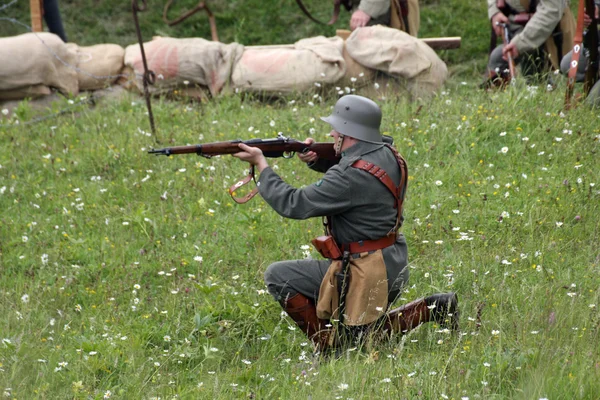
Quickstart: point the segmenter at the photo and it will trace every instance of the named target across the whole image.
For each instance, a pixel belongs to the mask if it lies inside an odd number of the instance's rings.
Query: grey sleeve
[[[350,208],[351,204],[350,185],[341,168],[334,166],[317,182],[301,189],[295,188],[287,183],[270,168],[264,169],[261,173],[257,184],[259,192],[265,201],[281,216],[294,219],[305,219],[317,216],[326,216],[338,214]]]
[[[492,17],[496,14],[500,12],[499,8],[497,6],[496,0],[487,0],[488,6],[488,18],[491,20]]]
[[[510,42],[515,44],[519,52],[529,51],[539,47],[549,38],[553,31],[560,21],[564,12],[564,5],[563,0],[544,0],[539,3],[533,16],[522,31],[513,38]]]

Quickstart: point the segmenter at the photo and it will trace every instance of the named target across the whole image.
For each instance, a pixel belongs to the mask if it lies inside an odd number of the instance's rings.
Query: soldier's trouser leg
[[[63,41],[63,42],[67,42],[67,38],[64,30],[60,13],[58,4],[58,0],[44,0],[43,4],[44,8],[44,18],[50,32],[55,34],[59,36]]]
[[[576,78],[576,82],[584,82],[587,60],[585,53],[582,48],[582,50],[580,53],[577,69]],[[570,65],[573,53],[573,50],[569,51],[562,59],[560,63],[560,70],[563,75],[568,75],[570,69]]]
[[[453,330],[458,330],[458,299],[456,293],[445,293],[434,295],[419,299],[390,311],[387,314],[383,324],[383,331],[390,333],[405,333],[426,322],[436,322]]]
[[[325,260],[303,259],[304,260],[291,260],[276,262],[270,265],[265,272],[264,277],[267,289],[276,301],[280,302],[299,293],[312,300],[315,304],[318,297],[321,283],[330,264],[329,260]]]
[[[330,321],[320,320],[316,314],[316,304],[321,283],[330,264],[329,260],[320,260],[307,259],[303,260],[293,260],[277,262],[269,266],[265,272],[265,282],[269,292],[314,344],[319,350],[324,351],[328,345],[330,334],[329,329],[325,326]]]

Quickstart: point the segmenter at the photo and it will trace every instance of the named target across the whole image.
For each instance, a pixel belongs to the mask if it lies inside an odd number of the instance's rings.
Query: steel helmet
[[[340,98],[337,102],[331,115],[327,117],[322,117],[321,119],[331,125],[333,129],[343,135],[355,138],[367,142],[378,143],[382,143],[382,136],[379,129],[381,124],[382,114],[381,110],[375,102],[365,97],[354,95],[347,95]]]

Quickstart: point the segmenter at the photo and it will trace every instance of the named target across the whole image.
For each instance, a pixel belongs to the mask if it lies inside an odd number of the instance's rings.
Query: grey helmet
[[[365,97],[354,95],[347,95],[340,98],[337,102],[331,115],[327,117],[322,117],[321,119],[331,125],[333,129],[343,135],[355,138],[364,141],[374,143],[382,143],[382,136],[379,131],[382,118],[382,112],[378,105],[373,101]]]

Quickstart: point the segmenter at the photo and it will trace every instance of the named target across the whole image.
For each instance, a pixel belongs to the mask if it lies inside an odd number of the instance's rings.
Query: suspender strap
[[[362,160],[356,160],[352,165],[353,168],[361,169],[369,173],[379,179],[394,196],[397,201],[393,208],[398,208],[398,189],[395,185],[392,180],[383,169],[372,163]]]
[[[391,150],[395,157],[401,172],[401,177],[399,185],[396,186],[385,170],[374,164],[361,159],[354,162],[351,166],[365,171],[376,177],[393,195],[396,201],[394,206],[397,210],[397,218],[396,225],[390,233],[395,232],[399,229],[401,222],[403,203],[407,184],[408,170],[406,162],[402,156],[391,146],[386,144],[386,147]]]

